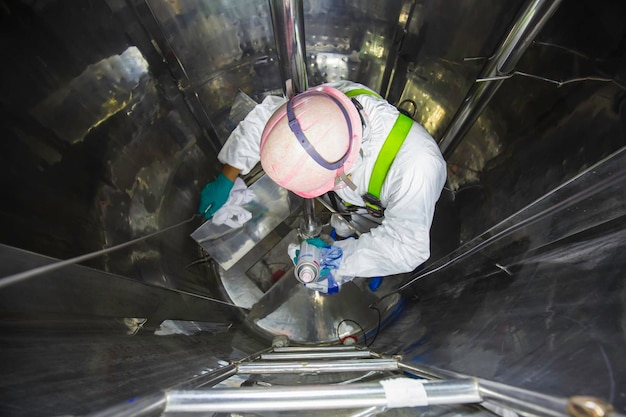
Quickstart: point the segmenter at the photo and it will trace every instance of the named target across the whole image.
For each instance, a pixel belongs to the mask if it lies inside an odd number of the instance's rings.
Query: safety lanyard
[[[407,136],[413,124],[413,120],[400,112],[378,155],[373,168],[368,187],[368,191],[362,197],[366,205],[367,212],[376,217],[382,217],[384,214],[384,208],[380,200],[380,195],[384,181],[393,162],[400,148]],[[364,89],[357,89],[344,93],[351,98],[358,95],[365,94],[379,98],[381,97],[370,90]]]

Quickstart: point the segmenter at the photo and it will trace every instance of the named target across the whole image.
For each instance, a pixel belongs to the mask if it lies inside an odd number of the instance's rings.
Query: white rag
[[[243,180],[238,177],[235,181],[228,198],[224,205],[214,213],[212,220],[213,224],[218,225],[224,224],[232,228],[236,228],[240,227],[252,217],[252,214],[242,206],[252,200],[255,196],[254,191],[248,189]]]

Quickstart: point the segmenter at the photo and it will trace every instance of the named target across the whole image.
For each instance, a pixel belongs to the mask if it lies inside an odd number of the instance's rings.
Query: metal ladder
[[[124,415],[140,416],[209,415],[213,413],[280,412],[309,412],[315,410],[337,410],[360,409],[358,416],[377,415],[391,409],[451,405],[474,405],[495,416],[595,417],[616,416],[610,405],[598,399],[585,397],[557,398],[490,381],[470,377],[450,372],[403,362],[401,357],[385,356],[357,346],[282,347],[277,346],[225,366],[181,384],[173,389],[93,414],[98,417]],[[306,385],[280,382],[281,375],[300,379],[319,379],[321,383]],[[268,377],[278,379],[278,385],[266,382]],[[249,378],[242,383],[240,377],[245,375]]]

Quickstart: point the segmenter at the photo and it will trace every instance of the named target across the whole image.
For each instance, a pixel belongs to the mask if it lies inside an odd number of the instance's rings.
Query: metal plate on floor
[[[209,220],[193,232],[191,236],[221,267],[227,270],[231,267],[253,248],[277,226],[300,207],[302,199],[299,197],[274,183],[267,175],[264,175],[248,188],[255,192],[255,197],[243,207],[253,215],[243,226],[234,229],[224,225],[215,225]]]

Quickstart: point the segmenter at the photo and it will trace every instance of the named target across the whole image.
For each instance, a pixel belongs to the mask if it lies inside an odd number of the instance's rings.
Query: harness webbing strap
[[[385,210],[380,201],[380,195],[384,181],[393,162],[399,150],[407,136],[413,124],[413,120],[400,112],[379,153],[374,165],[368,186],[368,192],[362,196],[369,213],[381,218]],[[381,98],[379,95],[367,89],[360,88],[344,93],[350,98],[360,95],[369,95],[377,98]]]
[[[400,113],[395,122],[381,149],[374,165],[368,188],[368,193],[379,199],[383,184],[389,170],[400,148],[406,138],[413,123],[412,119]]]
[[[381,98],[381,96],[372,91],[371,91],[367,89],[359,88],[343,93],[350,98],[354,97],[358,95],[369,95],[377,98]]]

